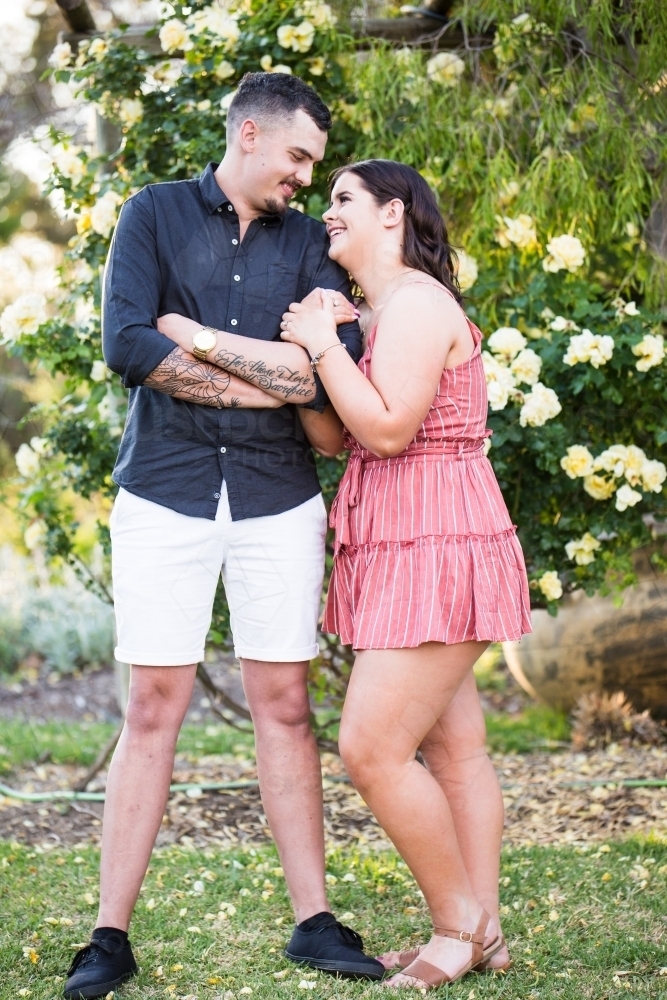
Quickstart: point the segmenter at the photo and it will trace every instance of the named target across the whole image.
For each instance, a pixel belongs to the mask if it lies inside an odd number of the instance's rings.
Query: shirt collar
[[[214,175],[219,164],[209,162],[199,179],[199,187],[203,202],[210,215],[222,206],[231,204],[230,200],[223,192],[218,184]],[[286,215],[268,214],[257,217],[264,225],[281,225]]]

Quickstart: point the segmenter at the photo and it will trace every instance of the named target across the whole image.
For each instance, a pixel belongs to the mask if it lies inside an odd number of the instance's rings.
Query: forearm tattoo
[[[145,380],[145,385],[158,390],[177,399],[217,408],[238,407],[242,405],[241,400],[229,393],[231,378],[229,373],[216,365],[199,361],[177,346],[150,374]]]
[[[314,394],[315,384],[311,375],[303,375],[282,365],[275,368],[269,368],[264,361],[250,361],[243,356],[226,350],[222,350],[213,356],[213,362],[222,369],[239,377],[265,391],[279,393],[283,399],[310,400]]]

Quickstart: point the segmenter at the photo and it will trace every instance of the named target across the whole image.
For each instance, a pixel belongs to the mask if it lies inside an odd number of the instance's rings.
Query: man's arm
[[[214,365],[199,362],[187,352],[175,347],[174,342],[157,329],[161,284],[151,192],[145,189],[124,204],[117,225],[105,270],[102,325],[103,353],[108,367],[118,374],[126,388],[145,385],[178,399],[214,407],[233,406],[249,408],[273,408],[283,403],[240,378],[232,377]]]
[[[177,345],[145,379],[143,384],[183,401],[219,408],[232,407],[255,408],[278,408],[285,404],[281,401],[246,381],[230,374],[214,364],[199,361]]]
[[[310,366],[309,356],[303,348],[278,341],[266,341],[242,336],[218,330],[216,344],[207,354],[207,362],[259,389],[283,403],[303,404],[315,398],[315,383]],[[158,329],[185,351],[192,347],[193,338],[202,328],[201,324],[177,314],[167,314],[158,318]]]

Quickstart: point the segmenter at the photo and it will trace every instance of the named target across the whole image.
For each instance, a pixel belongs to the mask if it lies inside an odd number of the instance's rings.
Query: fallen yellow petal
[[[253,991],[251,987],[246,986],[239,990],[239,995],[247,995],[252,994]]]
[[[23,947],[23,953],[24,957],[28,958],[32,964],[37,964],[39,961],[39,955],[35,949],[31,947]]]
[[[289,975],[290,969],[284,969],[273,973],[273,978],[277,980],[281,980],[285,978]]]
[[[213,977],[209,977],[207,981],[209,985],[217,985],[223,982],[223,981],[222,977],[218,976],[211,976]]]
[[[187,928],[187,932],[194,934],[201,934],[201,929],[197,926],[191,926]]]
[[[612,876],[609,872],[605,872],[602,876],[601,879],[603,882],[607,882],[611,880]]]
[[[95,905],[96,901],[92,893],[88,892],[89,893],[84,894],[83,898],[85,902],[89,905]]]
[[[175,972],[183,970],[184,966],[179,963],[175,963],[177,964],[172,965],[170,969],[170,971]]]

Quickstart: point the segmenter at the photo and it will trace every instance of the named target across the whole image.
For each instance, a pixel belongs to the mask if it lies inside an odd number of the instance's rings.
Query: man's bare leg
[[[241,659],[244,688],[254,722],[258,773],[263,804],[279,854],[298,924],[317,913],[330,910],[325,889],[324,839],[321,772],[319,754],[310,723],[310,707],[307,688],[308,663],[280,663]]]
[[[100,882],[100,905],[96,927],[111,927],[127,931],[165,810],[172,776],[176,742],[191,696],[196,673],[196,664],[186,666],[170,667],[132,666],[129,697],[124,728],[109,768],[103,824]]]

